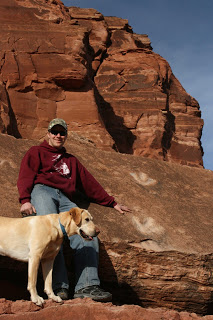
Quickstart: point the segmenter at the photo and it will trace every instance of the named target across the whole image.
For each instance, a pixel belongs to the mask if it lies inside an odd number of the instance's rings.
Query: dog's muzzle
[[[85,240],[89,240],[89,241],[93,240],[93,237],[91,236],[86,235],[83,230],[80,229],[80,233],[81,237],[85,239]]]
[[[85,239],[85,240],[89,240],[89,241],[93,240],[93,237],[99,236],[98,235],[100,232],[100,230],[96,229],[94,236],[92,236],[85,234],[85,232],[84,231],[80,229],[80,231],[79,229],[81,237]]]

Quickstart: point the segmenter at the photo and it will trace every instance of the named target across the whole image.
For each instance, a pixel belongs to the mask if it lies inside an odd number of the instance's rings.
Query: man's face
[[[49,145],[58,149],[61,149],[63,146],[65,142],[67,137],[67,133],[65,129],[60,125],[55,125],[50,131],[49,133],[49,130],[47,134],[48,138],[48,141]]]

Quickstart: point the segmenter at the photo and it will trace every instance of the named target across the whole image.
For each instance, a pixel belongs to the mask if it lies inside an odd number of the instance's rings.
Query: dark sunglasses
[[[59,134],[61,135],[59,136],[66,136],[67,132],[65,131],[54,130],[50,130],[51,134],[52,134],[56,136]]]

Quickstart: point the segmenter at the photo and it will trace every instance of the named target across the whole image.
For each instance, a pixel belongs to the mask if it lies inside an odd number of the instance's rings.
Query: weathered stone
[[[11,319],[21,320],[25,317],[30,320],[42,320],[47,319],[52,320],[59,319],[68,320],[72,319],[93,320],[105,319],[128,320],[134,319],[135,320],[150,320],[148,319],[157,320],[161,319],[164,320],[197,320],[201,319],[206,320],[212,320],[213,316],[208,316],[202,317],[195,314],[194,313],[180,312],[158,308],[154,309],[145,309],[138,306],[132,305],[115,306],[110,303],[103,304],[87,299],[76,299],[72,301],[67,301],[62,305],[47,302],[42,310],[40,307],[40,311],[36,310],[32,303],[29,303],[22,301],[13,302],[5,301],[4,304],[10,303],[13,313],[0,315],[0,319],[8,320]],[[18,306],[21,310],[17,309]]]
[[[147,54],[146,50],[137,51],[137,50],[130,51],[130,43],[129,38],[122,38],[120,35],[121,42],[115,41],[108,50],[109,56],[103,62],[96,75],[95,80],[102,104],[101,110],[103,114],[102,116],[105,120],[105,124],[115,141],[117,148],[120,152],[129,153],[170,161],[174,161],[186,164],[198,166],[202,164],[202,155],[200,143],[200,136],[203,123],[201,118],[198,104],[188,95],[175,78],[167,62],[158,55],[151,53]],[[127,37],[133,37],[129,33]],[[123,139],[119,139],[122,134]],[[115,121],[112,121],[114,115]],[[189,130],[191,134],[187,135]],[[147,118],[151,120],[147,122]]]
[[[100,264],[104,266],[100,270],[100,277],[107,287],[114,295],[119,301],[119,303],[125,303],[128,295],[128,303],[133,304],[136,302],[144,307],[163,307],[205,314],[211,312],[212,290],[213,277],[211,272],[213,265],[213,255],[204,255],[190,254],[173,251],[168,251],[158,252],[160,249],[157,244],[148,238],[140,241],[126,244],[122,243],[109,243],[103,242],[101,247]],[[119,285],[119,289],[113,286],[117,281]],[[199,311],[196,306],[199,300]],[[146,248],[146,250],[141,250],[141,248]]]
[[[152,50],[151,43],[150,38],[149,40],[148,35],[144,34],[140,35],[141,34],[133,34],[133,36],[135,40],[137,47],[142,48],[146,48]]]
[[[69,7],[69,11],[71,18],[76,19],[94,20],[100,21],[98,20],[104,20],[104,16],[99,12],[97,10],[90,8],[92,9],[84,9],[76,7]]]
[[[198,103],[187,94],[173,74],[167,62],[153,51],[148,36],[134,34],[126,19],[114,17],[105,17],[95,9],[66,8],[60,0],[2,0],[0,4],[1,15],[0,48],[1,115],[0,130],[18,137],[41,137],[45,135],[46,124],[54,116],[64,116],[69,123],[71,128],[94,142],[96,146],[105,150],[113,149],[117,151],[195,166],[202,166],[202,151],[200,140],[203,123]]]
[[[138,304],[144,307],[165,307],[205,314],[212,313],[212,291],[213,285],[212,270],[213,266],[212,245],[213,241],[212,228],[212,193],[213,177],[211,171],[183,166],[135,156],[103,151],[98,149],[89,141],[75,133],[70,136],[67,142],[67,149],[81,161],[110,194],[114,195],[119,203],[126,203],[132,211],[123,216],[117,213],[112,209],[92,204],[78,196],[75,200],[79,206],[89,208],[100,231],[100,276],[103,286],[113,293],[113,302],[121,304]],[[39,142],[19,139],[5,135],[0,135],[0,145],[1,153],[0,166],[1,170],[0,185],[1,216],[20,217],[16,183],[21,159],[28,148]],[[12,300],[11,293],[16,297],[24,299],[29,298],[26,287],[27,265],[19,263],[4,257],[0,257],[0,296]],[[65,248],[71,286],[73,286],[73,268],[71,251]],[[42,293],[42,280],[37,283]]]
[[[103,54],[106,50],[107,43],[109,39],[109,33],[107,29],[107,25],[104,19],[103,15],[94,9],[83,9],[75,7],[70,7],[69,10],[71,17],[75,19],[78,25],[87,29],[89,34],[88,40],[90,48],[92,51],[93,60],[91,62],[92,73],[91,76],[95,73],[100,65]]]
[[[27,8],[34,9],[34,13],[35,17],[42,20],[46,20],[55,23],[59,23],[66,19],[70,20],[70,17],[68,13],[68,10],[63,4],[60,0],[44,0],[46,1],[40,0],[35,0],[31,1],[27,0],[15,0],[18,4],[22,6]]]
[[[130,25],[129,27],[128,20],[126,19],[122,19],[122,18],[106,16],[107,17],[104,17],[105,20],[110,31],[111,30],[125,30],[129,32],[132,32],[132,29]]]
[[[10,116],[10,112],[9,103],[8,99],[7,92],[4,86],[0,83],[0,132],[5,133],[10,131],[10,120],[11,122]]]

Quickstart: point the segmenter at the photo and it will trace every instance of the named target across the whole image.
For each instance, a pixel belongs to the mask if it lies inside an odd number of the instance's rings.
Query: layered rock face
[[[113,17],[105,17],[94,9],[66,8],[60,0],[1,0],[0,7],[0,101],[1,105],[0,126],[1,132],[24,138],[43,138],[48,122],[55,117],[64,117],[69,124],[69,129],[93,141],[99,148],[164,160],[193,166],[202,167],[202,149],[200,140],[203,123],[200,112],[198,102],[187,93],[173,74],[169,65],[162,57],[153,52],[147,35],[134,34],[127,20]]]

